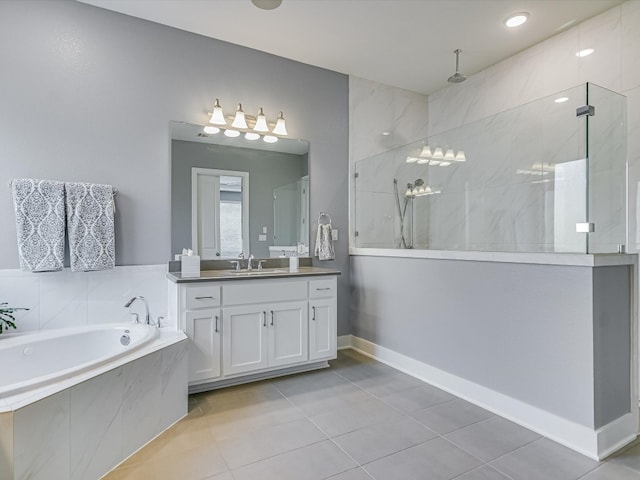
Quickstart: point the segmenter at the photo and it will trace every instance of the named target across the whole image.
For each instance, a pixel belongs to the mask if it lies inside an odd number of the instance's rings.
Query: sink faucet
[[[233,260],[229,262],[234,266],[234,270],[236,271],[240,271],[240,262],[237,260]]]
[[[249,258],[248,256],[247,269],[248,271],[252,271],[252,260],[254,259],[254,255],[252,254],[250,254]]]
[[[149,307],[148,302],[145,297],[141,296],[137,296],[132,298],[124,305],[125,308],[129,308],[136,300],[141,300],[143,303],[145,307],[145,323],[150,326],[150,320]]]

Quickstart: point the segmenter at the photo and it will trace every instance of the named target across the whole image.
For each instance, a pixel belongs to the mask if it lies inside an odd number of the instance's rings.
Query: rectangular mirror
[[[203,126],[171,121],[171,239],[172,257],[184,248],[191,248],[204,259],[236,258],[242,253],[246,256],[252,254],[257,258],[288,256],[295,254],[309,256],[309,186],[308,161],[309,143],[303,140],[279,138],[277,142],[269,144],[261,140],[246,140],[243,135],[233,138],[218,134],[204,133]]]

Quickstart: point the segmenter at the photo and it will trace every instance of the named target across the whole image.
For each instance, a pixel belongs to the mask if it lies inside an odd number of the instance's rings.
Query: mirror
[[[204,259],[237,258],[240,253],[262,258],[298,255],[309,256],[309,188],[308,159],[309,143],[303,140],[281,138],[275,143],[269,144],[260,140],[246,140],[243,136],[230,138],[220,134],[205,134],[203,126],[171,121],[171,239],[172,257],[184,248],[191,248]]]

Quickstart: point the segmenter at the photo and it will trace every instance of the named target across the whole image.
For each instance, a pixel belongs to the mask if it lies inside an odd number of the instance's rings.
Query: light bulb
[[[276,124],[273,130],[274,134],[286,136],[288,133],[286,129],[285,120],[283,116],[283,112],[281,111],[278,116]]]
[[[224,135],[228,137],[234,138],[240,136],[240,132],[236,130],[232,130],[228,129],[224,131]]]
[[[529,14],[526,12],[521,12],[510,16],[504,22],[507,27],[512,28],[519,26],[525,23],[528,19]]]
[[[252,132],[249,132],[245,133],[245,139],[253,141],[254,140],[256,140],[260,138],[260,135],[256,133]]]
[[[274,143],[278,141],[278,137],[277,137],[270,135],[266,135],[263,137],[263,141],[267,143]]]
[[[433,158],[437,160],[443,159],[444,157],[442,149],[443,148],[437,147],[434,152],[433,154]]]
[[[242,106],[239,102],[238,106],[232,125],[233,127],[243,129],[247,129],[248,127],[247,123],[246,122],[245,115],[242,109]]]
[[[208,134],[216,134],[220,132],[220,128],[213,126],[205,126],[203,129],[204,132]]]
[[[227,124],[221,107],[218,99],[216,99],[214,104],[213,111],[212,115],[209,121],[209,123],[216,125],[225,125]]]
[[[576,54],[577,57],[585,57],[590,55],[594,53],[596,51],[592,48],[589,48],[578,51]]]
[[[256,123],[253,129],[254,131],[261,132],[268,132],[269,130],[267,123],[266,118],[263,112],[263,108],[261,107],[260,106],[259,110]]]
[[[413,163],[418,162],[418,158],[417,157],[413,157],[410,156],[406,157],[406,163]]]
[[[460,162],[465,162],[466,160],[466,158],[463,150],[459,150],[456,155],[455,160],[455,161]]]
[[[570,99],[567,97],[559,97],[554,100],[555,103],[563,103],[568,101]]]

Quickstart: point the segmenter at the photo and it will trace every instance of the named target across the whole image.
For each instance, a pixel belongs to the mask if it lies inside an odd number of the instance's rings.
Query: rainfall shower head
[[[424,180],[420,178],[419,178],[415,180],[414,185],[416,186],[420,186],[424,185]]]
[[[459,54],[461,53],[461,49],[455,49],[453,53],[456,55],[456,69],[455,73],[446,80],[450,83],[460,83],[464,81],[467,77],[459,72]]]

